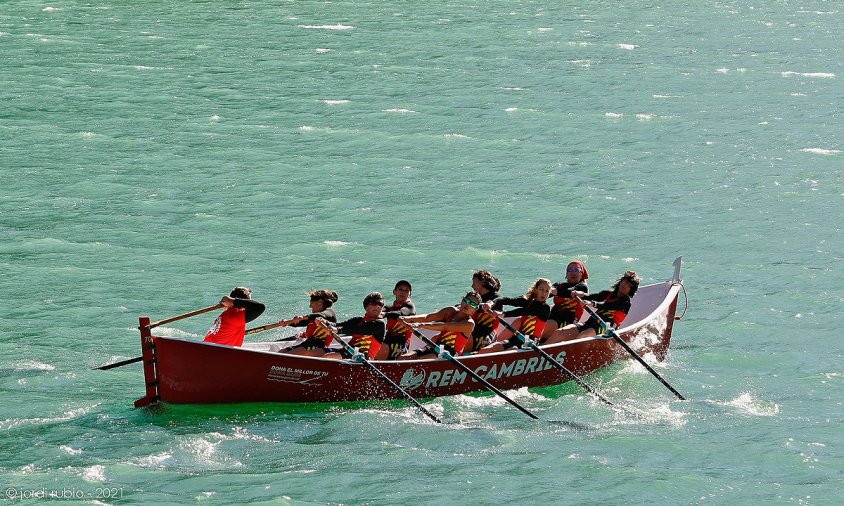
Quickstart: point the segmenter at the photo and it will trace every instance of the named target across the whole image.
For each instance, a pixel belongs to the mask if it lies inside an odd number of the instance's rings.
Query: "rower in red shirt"
[[[231,346],[240,347],[244,341],[246,323],[252,321],[263,313],[266,305],[251,299],[251,289],[244,287],[235,287],[228,296],[223,297],[220,302],[226,309],[217,318],[205,336],[204,341],[207,342]]]

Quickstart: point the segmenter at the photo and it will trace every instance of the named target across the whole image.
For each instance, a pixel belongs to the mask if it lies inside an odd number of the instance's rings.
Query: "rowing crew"
[[[372,292],[363,299],[364,314],[338,323],[333,305],[340,297],[333,290],[316,290],[309,293],[311,313],[284,320],[273,326],[305,327],[300,344],[279,349],[279,353],[337,359],[352,358],[352,352],[330,347],[331,343],[341,335],[351,336],[348,344],[365,358],[377,360],[400,360],[434,358],[438,351],[430,346],[408,351],[414,331],[422,329],[438,332],[431,340],[454,356],[501,351],[524,345],[523,336],[541,345],[604,334],[606,330],[601,321],[613,328],[618,328],[630,310],[632,298],[638,289],[640,278],[634,271],[626,271],[610,289],[593,294],[588,293],[588,273],[583,263],[575,260],[567,265],[565,282],[553,283],[545,278],[538,278],[524,295],[515,297],[500,296],[501,281],[485,269],[473,273],[472,288],[455,306],[446,306],[430,314],[415,315],[415,304],[411,301],[412,285],[406,280],[397,281],[393,291],[395,301],[388,307],[380,292]],[[227,307],[206,335],[205,341],[234,346],[242,346],[245,324],[264,312],[264,305],[251,299],[251,290],[239,286],[220,302]],[[499,330],[500,318],[517,318],[512,324],[518,335],[506,328]],[[584,320],[584,303],[595,308],[600,320],[592,316]]]

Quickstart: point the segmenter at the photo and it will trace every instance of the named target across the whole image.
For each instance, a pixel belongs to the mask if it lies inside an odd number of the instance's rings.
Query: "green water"
[[[842,74],[842,6],[832,1],[566,2],[385,3],[381,2],[31,2],[0,2],[0,270],[0,481],[8,502],[39,503],[38,491],[65,493],[63,499],[105,503],[492,504],[508,501],[523,504],[838,504],[844,501],[842,293]],[[254,323],[263,325],[306,310],[306,291],[326,287],[340,292],[339,316],[359,315],[362,296],[375,289],[388,294],[397,278],[410,279],[420,311],[433,311],[467,290],[473,269],[490,268],[502,279],[506,295],[519,295],[539,275],[561,281],[569,258],[586,262],[593,291],[606,287],[625,269],[636,269],[647,283],[669,279],[677,255],[682,255],[690,308],[676,327],[670,355],[655,368],[690,400],[682,403],[637,365],[623,362],[586,378],[604,396],[648,413],[644,418],[613,411],[571,385],[509,393],[546,422],[535,422],[493,396],[457,396],[424,403],[448,423],[437,427],[407,404],[171,406],[159,411],[133,410],[132,401],[144,393],[138,364],[105,372],[89,368],[138,355],[137,317],[162,318],[213,304],[234,285],[248,285],[270,309]],[[165,328],[170,335],[201,338],[214,317],[203,315]]]

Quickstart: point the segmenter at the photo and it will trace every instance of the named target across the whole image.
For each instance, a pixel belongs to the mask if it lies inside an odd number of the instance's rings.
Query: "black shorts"
[[[464,354],[470,351],[473,352],[477,351],[486,346],[495,342],[496,338],[495,331],[485,335],[477,336],[472,336],[471,349],[469,350],[464,349]]]
[[[506,350],[515,347],[519,347],[523,344],[522,340],[518,337],[514,335],[509,339],[503,343],[503,348]]]
[[[558,329],[568,324],[575,323],[576,321],[576,317],[573,311],[564,308],[560,306],[554,306],[552,309],[548,319],[557,322],[557,327]]]
[[[298,349],[312,350],[317,349],[322,349],[327,350],[325,342],[319,339],[309,338],[297,345],[289,347],[282,349],[286,352],[292,351]]]
[[[577,323],[576,326],[579,332],[583,332],[583,331],[591,328],[595,331],[596,335],[602,334],[600,321],[591,316],[588,320],[582,323]]]
[[[400,356],[404,354],[408,351],[408,344],[406,340],[400,340],[402,341],[395,340],[397,341],[385,341],[382,345],[382,347],[386,347],[388,349],[388,353],[387,360],[396,360]]]
[[[429,346],[430,347],[421,348],[413,351],[417,357],[421,355],[430,354],[436,354],[435,350]],[[455,349],[451,346],[447,345],[439,345],[452,356],[458,356]]]

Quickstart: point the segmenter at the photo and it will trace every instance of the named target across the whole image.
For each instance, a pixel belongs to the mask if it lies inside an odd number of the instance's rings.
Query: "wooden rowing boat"
[[[239,348],[178,338],[151,335],[149,317],[140,317],[140,323],[146,390],[146,395],[135,402],[136,408],[157,402],[185,404],[264,402],[323,402],[356,401],[400,398],[400,393],[375,375],[372,369],[359,362],[279,354],[275,343],[249,343]],[[681,257],[674,261],[674,276],[670,281],[641,286],[633,299],[630,313],[617,333],[639,355],[651,354],[662,362],[668,351],[682,283],[679,276]],[[504,352],[459,357],[460,361],[499,389],[546,386],[565,382],[570,379],[532,349],[512,349]],[[446,359],[403,361],[372,361],[374,366],[416,398],[430,398],[485,390],[484,386]],[[577,375],[583,375],[629,356],[625,350],[611,338],[591,337],[545,346],[541,348]]]

